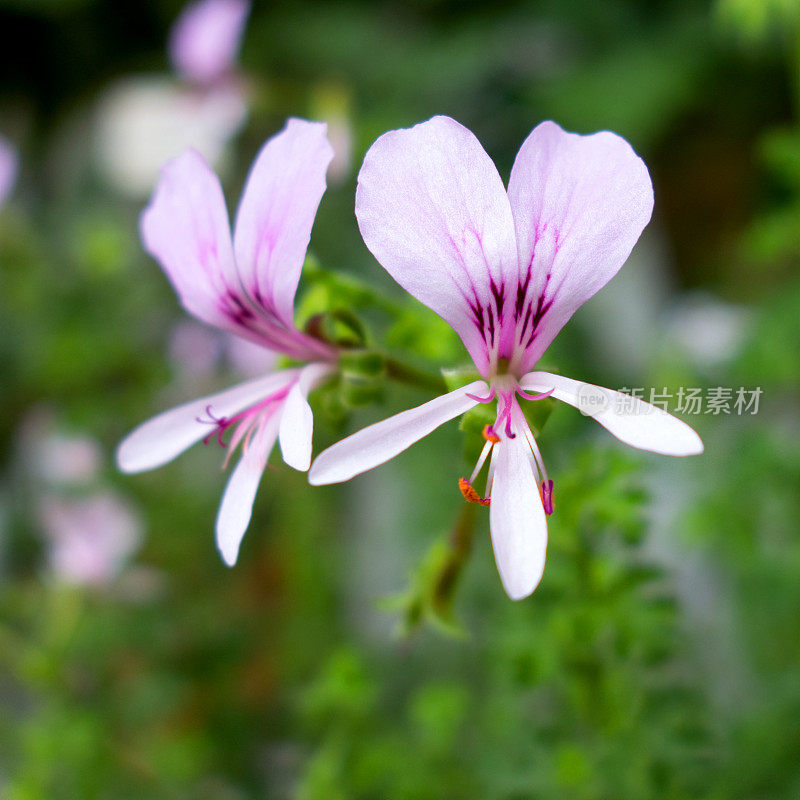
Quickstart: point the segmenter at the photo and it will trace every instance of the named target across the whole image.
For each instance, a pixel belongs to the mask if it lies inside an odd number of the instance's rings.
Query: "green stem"
[[[387,377],[397,382],[431,391],[437,394],[447,393],[447,384],[441,375],[414,367],[403,363],[388,356],[385,363]]]
[[[796,117],[800,118],[800,24],[797,24],[793,32],[793,40],[791,50],[789,57],[790,79],[791,86],[793,90]]]
[[[449,615],[449,610],[453,601],[453,596],[458,582],[471,554],[475,528],[475,512],[477,507],[470,503],[464,503],[453,528],[448,538],[449,556],[438,577],[433,596],[433,602],[439,613],[445,616]]]

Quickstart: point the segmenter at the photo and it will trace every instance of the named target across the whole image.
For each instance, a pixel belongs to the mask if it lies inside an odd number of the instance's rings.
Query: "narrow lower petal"
[[[491,493],[490,526],[495,559],[505,591],[512,600],[519,600],[531,594],[540,582],[544,570],[547,540],[547,525],[531,454],[523,435],[512,439],[504,438],[495,447],[493,480]]]
[[[523,377],[519,384],[526,390],[542,391],[553,389],[552,396],[577,408],[586,415],[592,417],[621,441],[633,447],[665,455],[684,456],[700,454],[704,449],[702,441],[698,435],[689,425],[660,408],[623,393],[545,372],[531,372]]]
[[[284,129],[266,142],[251,169],[239,208],[235,225],[234,244],[237,263],[245,291],[264,311],[277,317],[288,327],[294,328],[294,299],[310,239],[312,227],[319,203],[326,188],[326,171],[333,157],[333,150],[326,136],[327,126],[323,123],[290,118]]]
[[[307,400],[308,393],[333,370],[328,364],[311,364],[302,369],[298,378],[284,401],[279,430],[279,438],[282,455],[285,463],[297,470],[305,472],[310,468],[312,450],[313,420],[312,410]]]
[[[309,474],[309,482],[313,485],[322,485],[342,482],[388,461],[443,424],[474,407],[479,402],[467,395],[472,394],[485,394],[488,389],[484,381],[476,381],[466,386],[436,398],[416,408],[410,409],[366,428],[348,437],[324,451],[315,459]]]
[[[379,138],[368,150],[359,174],[356,198],[356,214],[363,239],[377,260],[401,286],[446,320],[460,336],[481,374],[487,375],[490,362],[497,358],[502,320],[512,309],[511,289],[516,290],[517,258],[513,218],[503,183],[490,157],[470,131],[449,117],[438,116],[408,129],[390,131]]]
[[[556,334],[577,309],[609,281],[624,263],[652,214],[653,189],[647,168],[625,139],[607,131],[584,136],[563,131],[554,121],[538,124],[520,148],[510,176],[508,194],[515,221],[519,262],[519,289],[516,309],[518,346],[526,351],[519,365],[522,372],[532,368]]]
[[[134,473],[155,468],[167,463],[193,444],[213,432],[213,420],[231,416],[248,407],[295,380],[298,374],[298,370],[286,370],[244,383],[219,393],[201,398],[165,412],[146,422],[129,434],[119,445],[116,456],[119,467],[123,472]]]
[[[268,422],[259,434],[258,441],[242,455],[227,484],[218,513],[216,525],[216,539],[218,548],[226,564],[231,567],[236,563],[241,542],[251,519],[253,505],[259,484],[277,436],[277,414]]]

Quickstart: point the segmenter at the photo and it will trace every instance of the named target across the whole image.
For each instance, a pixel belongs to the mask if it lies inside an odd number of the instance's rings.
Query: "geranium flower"
[[[18,168],[18,158],[16,152],[8,141],[0,136],[0,206],[2,206],[12,191],[16,179]]]
[[[607,131],[585,136],[565,132],[551,121],[534,128],[517,154],[507,192],[494,165],[472,133],[449,117],[436,117],[413,128],[388,132],[372,144],[359,173],[355,211],[364,242],[393,279],[443,318],[457,331],[483,379],[357,432],[318,455],[308,477],[313,485],[345,481],[390,459],[444,423],[480,403],[497,402],[497,421],[483,431],[486,443],[472,476],[459,482],[466,500],[489,506],[493,550],[503,584],[511,599],[521,599],[536,589],[544,569],[547,533],[546,516],[553,512],[554,488],[518,401],[553,396],[590,414],[620,440],[638,448],[674,456],[700,453],[704,446],[692,428],[660,409],[621,394],[549,373],[531,371],[565,322],[621,268],[651,215],[654,197],[647,168],[625,140]],[[491,453],[485,498],[472,486]]]
[[[243,453],[229,480],[216,521],[217,545],[229,566],[236,562],[240,542],[249,522],[255,494],[272,447],[279,440],[284,461],[297,470],[308,470],[311,457],[313,415],[307,400],[308,392],[332,372],[336,353],[332,346],[298,330],[294,323],[294,299],[316,211],[326,186],[325,173],[333,155],[324,125],[291,118],[282,132],[266,142],[252,167],[238,211],[232,239],[220,182],[200,155],[191,149],[165,166],[152,199],[141,220],[141,232],[146,249],[161,265],[187,311],[203,321],[307,365],[275,372],[165,412],[133,431],[120,445],[116,457],[123,472],[139,472],[165,464],[195,442],[216,440],[224,445],[223,435],[232,428],[226,464],[239,444]]]

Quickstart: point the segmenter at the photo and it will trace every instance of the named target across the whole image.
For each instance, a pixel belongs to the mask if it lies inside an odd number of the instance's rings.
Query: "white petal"
[[[586,415],[592,417],[622,442],[634,447],[666,455],[681,456],[695,455],[703,452],[704,446],[699,436],[690,426],[660,408],[623,393],[545,372],[532,372],[521,378],[520,385],[527,391],[546,391],[553,388],[553,396],[577,408]]]
[[[512,600],[519,600],[531,594],[541,580],[545,563],[547,536],[546,518],[539,493],[537,477],[534,471],[531,453],[524,436],[519,435],[514,439],[503,438],[495,448],[493,481],[491,493],[490,526],[495,559],[505,591]]]
[[[190,446],[213,431],[213,425],[198,420],[209,420],[208,410],[217,418],[228,417],[253,404],[295,379],[298,370],[286,370],[243,383],[219,393],[201,398],[165,412],[139,426],[120,443],[116,455],[118,466],[124,472],[133,473],[155,468],[167,463]]]
[[[260,434],[257,442],[253,442],[247,452],[242,455],[227,484],[218,513],[216,524],[216,539],[218,548],[226,564],[232,567],[236,562],[241,542],[251,519],[253,502],[270,453],[274,445],[277,434],[278,416],[274,415],[268,422]]]
[[[308,392],[333,370],[328,364],[310,364],[303,368],[298,379],[284,401],[279,430],[280,447],[284,461],[293,468],[304,472],[308,470],[311,462],[313,425],[313,413],[307,399]]]
[[[420,406],[403,412],[366,428],[346,438],[324,451],[316,458],[309,474],[309,482],[313,485],[322,485],[342,482],[386,462],[446,422],[469,410],[478,403],[467,396],[468,393],[482,395],[489,391],[484,381],[476,381],[468,385],[434,399]]]

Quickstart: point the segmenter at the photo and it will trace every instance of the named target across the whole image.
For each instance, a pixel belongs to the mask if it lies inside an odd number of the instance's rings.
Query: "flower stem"
[[[464,503],[448,539],[448,557],[439,574],[433,593],[433,606],[444,620],[450,617],[455,589],[464,568],[468,562],[471,553],[475,527],[475,508],[474,504]]]

